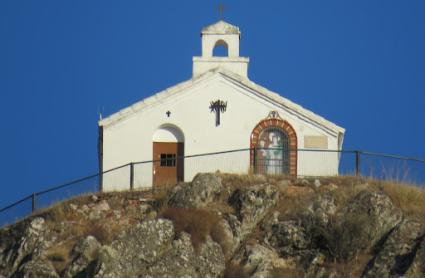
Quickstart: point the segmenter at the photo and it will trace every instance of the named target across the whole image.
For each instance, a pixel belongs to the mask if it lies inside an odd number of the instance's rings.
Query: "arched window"
[[[215,43],[213,51],[213,56],[216,57],[228,57],[228,44],[223,40],[219,40]]]
[[[257,141],[255,158],[256,164],[257,170],[256,168],[257,173],[270,174],[289,174],[289,144],[288,135],[281,129],[277,127],[268,127],[261,132]]]
[[[250,141],[250,146],[251,150],[250,161],[252,169],[256,174],[283,174],[293,177],[297,177],[297,136],[293,127],[286,121],[281,118],[276,111],[271,111],[268,117],[260,121],[254,128],[251,134]]]

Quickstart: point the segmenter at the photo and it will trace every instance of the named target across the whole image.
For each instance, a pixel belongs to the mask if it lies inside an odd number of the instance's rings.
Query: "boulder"
[[[308,248],[310,244],[309,238],[303,226],[301,226],[298,222],[293,220],[283,221],[271,225],[269,230],[265,230],[264,236],[264,241],[269,245],[273,247],[283,256],[292,256],[299,250],[304,250]]]
[[[405,219],[390,233],[380,248],[377,254],[367,266],[362,276],[365,277],[400,277],[404,275],[411,265],[415,256],[423,234],[422,228],[419,223]]]
[[[94,272],[92,277],[99,278],[108,278],[127,277],[124,275],[128,274],[131,275],[125,267],[120,264],[120,258],[118,252],[109,246],[102,246],[99,250]],[[92,276],[87,275],[88,278]]]
[[[327,194],[321,196],[312,203],[307,212],[299,217],[306,232],[310,236],[311,240],[312,248],[316,248],[329,254],[330,258],[335,260],[350,260],[356,256],[359,252],[366,251],[370,251],[402,220],[402,213],[400,209],[395,206],[387,195],[381,192],[361,191],[352,199],[343,210],[337,213],[335,203],[331,195]]]
[[[93,265],[93,277],[100,277],[104,278],[115,277],[130,277],[142,275],[148,266],[153,264],[163,256],[171,247],[174,236],[174,228],[171,221],[162,219],[144,221],[127,231],[122,233],[117,239],[112,242],[111,246],[104,246],[99,249],[97,259]]]
[[[264,230],[264,242],[268,245],[274,248],[279,255],[281,257],[307,267],[312,262],[319,252],[319,251],[315,249],[312,243],[312,238],[301,224],[299,221],[289,220],[287,221],[281,221],[271,224],[263,226]]]
[[[335,205],[335,200],[332,195],[328,194],[324,194],[322,195],[318,195],[318,196],[308,208],[309,212],[309,213],[313,214],[320,223],[320,224],[325,225],[329,222],[329,217],[335,214],[337,210],[336,203]]]
[[[56,272],[53,266],[49,261],[39,258],[40,259],[35,259],[27,262],[20,266],[18,272],[13,275],[13,277],[32,278],[40,277],[47,278],[58,278],[60,277]]]
[[[171,248],[171,244],[174,237],[174,229],[173,224],[171,221],[163,219],[159,219],[155,220],[151,220],[145,221],[137,225],[128,231],[120,235],[111,245],[112,248],[116,250],[119,256],[120,260],[124,264],[132,265],[135,272],[141,265],[153,263],[167,251]]]
[[[398,224],[402,219],[402,211],[394,205],[389,196],[382,192],[361,191],[347,206],[344,210],[342,218],[345,221],[349,221],[354,218],[365,220],[361,223],[362,236],[367,237],[362,241],[367,244],[364,246],[356,246],[359,248],[366,249],[370,249],[376,244]]]
[[[168,202],[168,205],[174,207],[195,208],[199,208],[204,207],[213,201],[216,196],[221,192],[222,188],[221,178],[215,174],[207,173],[202,173],[196,175],[191,183],[182,183],[177,185],[171,190],[170,195]]]
[[[279,197],[279,193],[276,187],[268,184],[262,184],[238,189],[233,193],[229,200],[230,205],[235,209],[237,215],[229,215],[227,220],[233,232],[233,237],[234,243],[232,252],[238,247],[240,243],[246,239],[249,234],[253,232],[257,225],[277,202]]]
[[[273,271],[275,269],[294,269],[296,266],[295,262],[289,259],[280,258],[278,254],[272,249],[259,244],[253,245],[247,245],[245,248],[242,263],[246,272],[252,277],[258,278],[275,277]]]
[[[70,278],[82,273],[87,273],[89,270],[89,265],[97,258],[99,247],[100,249],[101,245],[93,236],[88,236],[77,243],[73,250],[72,255],[74,258],[70,265],[66,269],[64,272],[63,277]]]
[[[90,220],[98,220],[102,218],[105,212],[110,210],[110,207],[107,201],[106,200],[102,200],[101,202],[97,204],[92,207],[88,217],[89,217]]]
[[[425,239],[424,241],[425,235],[423,235],[420,240],[421,240],[417,247],[415,256],[413,259],[412,263],[409,268],[405,274],[405,277],[418,278],[420,278],[425,277]]]
[[[143,222],[129,231],[122,234],[111,245],[100,248],[99,253],[99,257],[94,268],[95,277],[131,277],[135,276],[148,277],[222,277],[225,267],[225,261],[223,253],[220,246],[208,237],[205,243],[201,244],[198,251],[195,251],[189,234],[182,232],[179,239],[174,240],[174,229],[171,221],[163,219],[156,219]]]
[[[230,198],[230,202],[231,206],[235,208],[237,217],[243,226],[249,229],[251,227],[256,225],[265,215],[271,207],[275,206],[278,200],[279,194],[276,188],[271,185],[266,184],[262,185],[256,185],[244,188],[237,189]]]
[[[206,242],[200,246],[199,251],[195,251],[191,242],[190,235],[183,232],[178,240],[175,240],[172,245],[172,249],[168,252],[159,260],[154,264],[147,267],[146,272],[142,274],[145,277],[198,277],[205,277],[209,278],[222,277],[225,267],[225,262],[223,254],[219,245],[207,237]]]
[[[18,268],[25,260],[29,256],[34,259],[40,256],[44,250],[48,247],[49,243],[46,237],[46,227],[44,218],[40,217],[36,217],[30,221],[20,223],[16,228],[19,232],[16,234],[12,233],[7,241],[3,239],[2,242],[2,251],[0,254],[0,275],[8,276],[18,270]]]
[[[172,248],[159,260],[154,264],[147,266],[146,270],[143,274],[143,277],[162,277],[166,278],[179,277],[197,277],[196,272],[193,266],[195,262],[194,256],[195,252],[192,244],[191,239],[189,234],[183,232],[178,240],[175,240],[172,244]]]
[[[221,277],[224,272],[225,268],[225,258],[222,251],[220,245],[215,242],[211,240],[208,236],[205,243],[201,245],[199,252],[195,255],[194,253],[195,259],[194,267],[199,277]]]

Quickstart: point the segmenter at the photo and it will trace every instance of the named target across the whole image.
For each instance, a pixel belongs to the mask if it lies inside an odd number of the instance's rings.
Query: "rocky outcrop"
[[[275,206],[278,200],[279,196],[277,189],[274,186],[267,184],[257,185],[238,189],[234,192],[229,201],[236,211],[236,215],[237,219],[234,219],[233,224],[235,230],[238,231],[238,236],[243,238],[252,231],[252,230],[263,218],[267,214],[271,208]]]
[[[412,263],[407,271],[406,270],[405,276],[407,277],[418,278],[425,277],[425,240],[424,236],[422,236],[420,244],[418,244],[417,249],[412,251],[417,253],[414,255]]]
[[[202,173],[195,176],[192,182],[187,184],[183,183],[176,185],[171,191],[168,203],[168,205],[173,207],[192,208],[198,208],[205,207],[208,203],[212,202],[215,197],[219,194],[222,188],[221,179],[219,176],[209,173]]]
[[[315,199],[314,199],[312,203],[308,208],[308,213],[313,214],[318,221],[323,225],[324,225],[328,224],[329,220],[330,217],[334,215],[337,211],[337,207],[335,201],[335,199],[329,194],[322,194],[324,195],[320,195]]]
[[[272,247],[283,257],[297,257],[301,255],[306,252],[310,251],[309,246],[310,248],[311,242],[309,236],[303,226],[299,223],[293,220],[287,221],[280,221],[276,223],[271,224],[265,232],[264,240],[266,244]]]
[[[285,259],[279,256],[274,249],[270,248],[264,246],[259,244],[253,245],[247,245],[244,249],[243,259],[241,263],[243,264],[246,272],[252,277],[260,278],[267,277],[274,277],[273,271],[276,269],[292,269],[296,267],[295,263],[294,261]]]
[[[162,219],[146,221],[140,224],[129,232],[123,234],[109,246],[102,247],[99,251],[99,258],[96,264],[94,277],[130,277],[134,276],[149,277],[220,277],[224,270],[225,265],[224,256],[219,245],[209,238],[200,247],[199,251],[196,252],[191,242],[190,235],[186,233],[182,233],[178,239],[174,240],[174,230],[172,221]]]
[[[27,270],[33,272],[37,272],[44,271],[48,274],[50,266],[44,262],[40,262],[40,266],[38,270],[34,268],[36,264],[29,262],[25,262],[30,258],[38,259],[42,253],[50,244],[48,231],[43,218],[39,217],[30,220],[19,224],[19,228],[23,230],[21,235],[15,235],[15,241],[8,242],[2,242],[0,257],[0,275],[5,275],[5,276],[18,270],[20,266],[20,272]]]
[[[190,235],[186,233],[182,233],[181,237],[177,240],[173,242],[173,247],[170,253],[166,254],[158,263],[153,265],[148,268],[145,274],[145,277],[211,277],[220,277],[224,271],[225,265],[224,257],[221,250],[220,246],[216,243],[209,239],[202,245],[198,254],[194,249],[191,243]]]
[[[140,268],[147,264],[150,264],[154,262],[171,248],[171,244],[174,237],[174,229],[172,221],[161,219],[156,220],[150,220],[142,222],[135,227],[119,236],[111,245],[112,248],[116,250],[122,265],[128,265],[129,271],[131,272],[135,272]]]
[[[236,215],[232,214],[227,215],[227,222],[226,226],[231,228],[233,242],[228,253],[232,254],[247,237],[255,230],[257,226],[276,204],[280,195],[275,187],[268,184],[262,184],[238,189],[232,194],[229,200],[229,204],[235,209]]]
[[[402,219],[402,211],[394,205],[389,196],[381,192],[362,191],[350,202],[343,212],[344,214],[342,221],[348,221],[354,218],[363,218],[361,230],[363,234],[360,236],[368,237],[368,241],[364,240],[365,246],[357,246],[365,249],[372,248],[376,244],[394,228]]]
[[[405,219],[390,233],[382,244],[377,254],[369,264],[362,277],[400,277],[404,275],[412,265],[414,259],[423,237],[423,231],[421,226],[419,223]]]
[[[27,262],[20,266],[18,270],[14,275],[14,277],[32,278],[35,277],[58,278],[60,277],[57,273],[52,264],[52,263],[47,260],[39,258],[35,259]]]
[[[77,243],[72,252],[74,258],[71,263],[66,269],[63,275],[63,277],[69,278],[74,277],[80,275],[84,273],[92,272],[93,264],[94,261],[97,257],[99,249],[101,245],[93,236],[89,236]]]
[[[119,256],[117,251],[109,246],[102,246],[99,250],[98,256],[93,273],[86,273],[86,277],[106,278],[125,277],[127,274],[127,269],[120,264]]]
[[[150,201],[138,192],[127,192],[119,199],[116,194],[86,196],[84,202],[65,203],[55,217],[48,213],[35,216],[0,231],[0,277],[114,277],[228,277],[232,274],[236,277],[279,277],[283,275],[295,277],[348,277],[348,268],[333,267],[341,263],[349,267],[360,261],[358,255],[363,256],[363,262],[353,277],[425,277],[425,232],[420,218],[413,218],[411,214],[404,214],[381,189],[363,184],[351,191],[339,193],[343,185],[336,186],[325,180],[280,181],[273,184],[268,177],[257,177],[238,181],[237,186],[230,184],[225,175],[198,174],[191,183],[179,184],[158,199]],[[299,198],[297,202],[290,202],[292,198]]]

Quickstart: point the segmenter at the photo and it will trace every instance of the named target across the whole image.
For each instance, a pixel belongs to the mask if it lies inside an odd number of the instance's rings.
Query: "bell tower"
[[[199,76],[203,73],[215,68],[220,67],[233,72],[243,77],[247,78],[247,74],[249,61],[249,58],[239,56],[240,37],[240,32],[238,27],[230,24],[221,20],[216,23],[202,29],[201,33],[202,47],[202,57],[193,57],[193,77]],[[227,57],[218,57],[213,55],[215,47],[224,46],[227,51]]]

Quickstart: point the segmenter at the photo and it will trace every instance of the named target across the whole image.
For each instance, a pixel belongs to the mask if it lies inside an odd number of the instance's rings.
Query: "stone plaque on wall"
[[[326,149],[328,149],[328,141],[326,136],[304,136],[304,147],[307,148]]]

